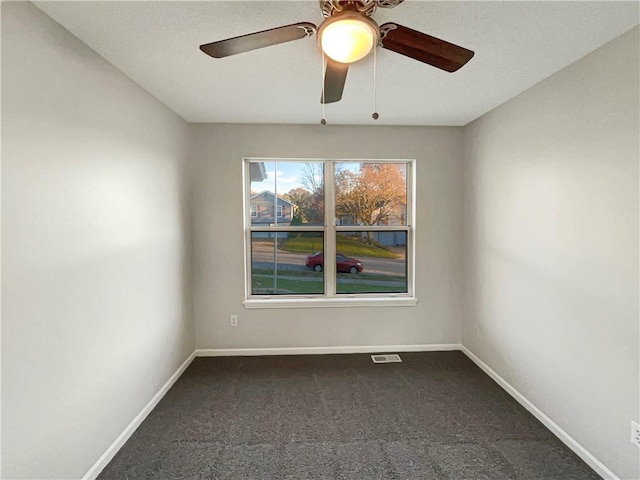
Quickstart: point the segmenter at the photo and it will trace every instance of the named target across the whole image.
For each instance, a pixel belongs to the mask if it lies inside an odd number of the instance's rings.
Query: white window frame
[[[257,205],[250,205],[250,217],[253,218],[257,218],[258,216],[257,209]]]
[[[316,226],[281,226],[276,223],[268,226],[251,225],[251,214],[244,213],[244,243],[245,299],[243,303],[246,308],[292,308],[378,306],[415,306],[418,301],[415,295],[415,255],[416,203],[415,199],[416,187],[416,159],[356,159],[334,158],[278,158],[244,157],[243,162],[243,197],[245,205],[250,202],[251,190],[250,170],[249,165],[254,162],[320,162],[324,163],[324,225]],[[324,294],[274,295],[252,295],[251,268],[251,233],[260,231],[275,232],[293,231],[324,232],[324,258],[334,258],[336,254],[335,238],[337,233],[344,231],[405,231],[407,238],[406,255],[407,277],[407,293],[398,293],[336,294],[336,271],[332,268],[324,268]],[[407,199],[406,225],[396,226],[362,226],[352,225],[340,226],[335,215],[335,164],[348,162],[369,163],[398,163],[406,165]],[[249,212],[244,207],[243,212]]]
[[[277,205],[275,206],[276,214],[276,218],[282,218],[283,216],[283,206],[281,205]]]

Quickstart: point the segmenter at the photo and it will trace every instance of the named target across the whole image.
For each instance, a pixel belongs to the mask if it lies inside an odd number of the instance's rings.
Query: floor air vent
[[[401,358],[396,354],[391,354],[387,355],[371,355],[371,357],[374,363],[387,363],[402,362]]]

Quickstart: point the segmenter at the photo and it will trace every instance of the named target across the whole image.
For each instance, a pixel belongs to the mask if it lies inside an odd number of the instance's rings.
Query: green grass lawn
[[[399,288],[395,286],[370,285],[366,284],[359,284],[355,283],[351,284],[347,284],[337,283],[337,293],[340,294],[369,293],[405,293],[407,288]]]
[[[406,285],[404,277],[377,275],[373,276],[344,274],[338,273],[337,293],[402,293],[406,292]],[[323,294],[323,275],[313,272],[283,271],[278,274],[277,282],[278,294]],[[260,269],[260,273],[252,271],[252,287],[254,294],[273,294],[274,283],[273,272],[265,269]],[[394,282],[396,285],[372,285],[366,281],[374,278]]]
[[[306,281],[302,282],[288,278],[278,278],[277,285],[279,293],[316,294],[322,294],[324,290],[323,278],[319,277],[317,282],[313,281]],[[254,294],[271,294],[274,286],[274,278],[271,276],[255,275],[252,278],[252,287]]]
[[[323,294],[323,282],[320,278],[318,282],[301,282],[290,279],[278,278],[277,285],[279,294]],[[396,286],[390,286],[372,285],[356,283],[338,283],[337,288],[337,293],[398,293],[405,292],[407,288],[400,288]],[[273,277],[254,276],[252,280],[252,287],[254,294],[269,294],[273,293]]]
[[[391,258],[398,258],[395,254],[384,248],[371,245],[343,236],[337,236],[337,251],[347,256],[360,257]],[[314,237],[290,237],[282,242],[280,249],[289,252],[310,254],[323,251],[323,242],[322,238]]]
[[[405,282],[405,277],[401,275],[390,275],[366,273],[366,271],[358,274],[355,278],[352,273],[337,273],[338,279],[352,279],[356,281],[369,280],[375,280],[397,282]],[[312,270],[278,270],[278,276],[295,277],[317,278],[322,282],[323,273],[319,273]],[[273,276],[273,269],[257,268],[252,268],[252,275],[267,276]]]

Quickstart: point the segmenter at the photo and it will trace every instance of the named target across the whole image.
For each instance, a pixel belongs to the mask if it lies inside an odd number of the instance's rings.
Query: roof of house
[[[268,196],[275,197],[274,193],[267,190],[257,193],[251,195],[251,200],[252,200],[260,196]],[[293,205],[292,203],[283,198],[279,197],[278,198],[278,203],[285,203],[289,205]]]

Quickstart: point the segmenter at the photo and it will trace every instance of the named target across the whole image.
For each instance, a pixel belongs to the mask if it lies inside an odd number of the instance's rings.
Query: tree
[[[323,163],[305,163],[301,171],[300,179],[302,184],[307,190],[313,194],[315,194],[323,192]]]
[[[324,224],[324,211],[323,164],[319,162],[305,163],[300,173],[300,182],[304,188],[300,187],[290,190],[285,196],[286,199],[297,207],[297,215],[303,223],[320,224]]]
[[[308,222],[307,215],[311,206],[311,194],[306,190],[302,188],[295,188],[284,194],[283,197],[292,204],[296,206],[295,211],[295,217],[299,219],[304,223]]]
[[[323,223],[323,201],[322,192],[319,194],[314,194],[302,188],[298,187],[289,191],[289,192],[284,195],[284,198],[296,206],[296,223],[298,220],[302,223]],[[294,223],[292,219],[292,224]]]
[[[385,163],[362,163],[356,172],[346,169],[342,169],[336,172],[336,210],[338,215],[347,215],[353,218],[355,222],[365,225],[377,225],[385,221],[389,215],[395,214],[402,218],[406,209],[406,179],[404,165]],[[369,243],[373,243],[373,239],[369,231],[368,238]]]

